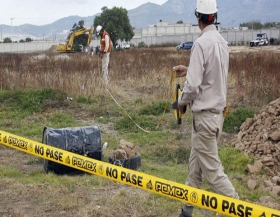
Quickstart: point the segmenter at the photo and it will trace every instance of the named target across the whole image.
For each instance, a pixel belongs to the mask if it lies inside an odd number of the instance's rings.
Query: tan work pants
[[[109,82],[108,67],[109,65],[110,53],[104,53],[103,57],[102,58],[102,68],[103,80],[105,84],[108,84]]]
[[[185,184],[197,188],[201,188],[202,182],[202,175],[204,176],[212,190],[216,193],[238,199],[239,197],[234,188],[227,175],[224,173],[222,165],[218,155],[218,147],[217,143],[219,136],[222,131],[223,123],[224,119],[222,113],[217,114],[210,111],[203,111],[198,113],[194,113],[193,122],[192,136],[191,140],[192,146],[191,152],[189,160],[189,173]]]

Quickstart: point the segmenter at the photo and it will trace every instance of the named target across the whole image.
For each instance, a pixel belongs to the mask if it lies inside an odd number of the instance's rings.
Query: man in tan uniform
[[[180,111],[183,115],[185,106],[189,104],[193,114],[193,125],[191,141],[192,147],[189,162],[188,176],[186,181],[186,185],[201,189],[202,181],[202,175],[204,176],[212,190],[219,194],[235,198],[240,198],[232,184],[223,170],[221,162],[218,155],[218,150],[217,141],[222,130],[224,118],[223,117],[223,111],[226,105],[227,85],[227,79],[229,63],[229,52],[227,43],[217,30],[214,24],[217,18],[217,10],[216,0],[197,0],[197,6],[195,13],[198,20],[198,25],[202,32],[192,47],[189,65],[188,67],[181,65],[173,67],[178,77],[186,76],[186,81],[181,95],[179,96],[178,103]],[[193,206],[189,204],[185,204],[182,210],[180,217],[192,217]]]
[[[102,67],[103,79],[105,84],[108,85],[109,81],[108,69],[110,57],[110,53],[112,48],[112,43],[109,34],[104,30],[102,26],[98,25],[96,29],[97,34],[101,37],[100,40],[100,47],[101,45],[100,52],[100,56],[102,60]]]

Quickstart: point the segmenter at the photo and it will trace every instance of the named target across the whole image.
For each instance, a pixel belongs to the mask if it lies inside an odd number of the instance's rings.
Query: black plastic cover
[[[96,126],[86,126],[84,127],[77,127],[56,129],[48,127],[45,127],[43,133],[42,143],[58,148],[74,153],[89,157],[94,159],[101,160],[103,155],[102,152],[102,147],[100,129]],[[51,171],[58,174],[63,174],[73,172],[78,172],[76,169],[59,164],[48,160],[44,160],[44,169],[46,172]]]

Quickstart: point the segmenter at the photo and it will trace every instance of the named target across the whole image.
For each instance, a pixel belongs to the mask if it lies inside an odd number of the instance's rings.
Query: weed
[[[267,103],[278,98],[280,89],[279,86],[280,81],[279,68],[279,61],[278,63],[279,54],[271,52],[261,52],[255,53],[249,52],[247,53],[242,53],[237,55],[233,55],[230,61],[230,69],[232,73],[236,79],[236,88],[238,97],[242,96],[261,107],[262,105]]]

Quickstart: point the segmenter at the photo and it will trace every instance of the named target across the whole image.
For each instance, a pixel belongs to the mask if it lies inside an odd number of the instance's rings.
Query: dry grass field
[[[189,60],[189,52],[178,52],[173,48],[148,48],[142,49],[132,48],[124,51],[114,51],[111,56],[109,71],[110,77],[110,84],[106,88],[101,79],[101,62],[98,55],[76,53],[72,54],[58,53],[51,50],[43,53],[19,54],[0,54],[0,91],[13,90],[39,89],[45,87],[62,90],[75,101],[82,99],[92,100],[90,109],[63,101],[52,106],[52,111],[48,107],[42,112],[36,112],[23,119],[29,123],[40,126],[36,132],[43,131],[41,127],[53,112],[69,114],[74,119],[76,124],[85,125],[98,125],[105,140],[114,143],[125,135],[116,130],[110,118],[117,112],[123,116],[133,113],[133,109],[137,110],[137,102],[150,103],[160,101],[172,101],[173,88],[172,77],[172,67],[179,64],[187,65]],[[0,145],[0,165],[2,176],[0,174],[0,217],[116,217],[175,217],[179,215],[181,207],[181,203],[134,188],[87,174],[66,176],[57,176],[53,174],[45,174],[41,160],[34,157]],[[228,101],[232,109],[243,107],[249,107],[256,111],[269,102],[279,97],[280,91],[280,69],[279,65],[280,47],[274,46],[252,48],[244,47],[230,47],[230,72],[228,82]],[[176,128],[169,132],[178,135],[185,134],[179,145],[189,145],[189,137],[190,122],[185,118],[180,129]],[[21,122],[15,123],[11,120],[6,120],[3,124],[4,129],[18,129],[22,135],[28,126],[20,127]],[[172,167],[171,171],[181,173],[180,182],[184,182],[185,176],[185,164],[178,165]],[[169,120],[173,119],[173,115],[169,113],[162,123],[165,127],[169,125]],[[228,143],[233,135],[224,134],[222,140],[224,144]],[[41,134],[35,133],[29,138],[41,142]],[[195,216],[206,216],[202,210],[198,210]],[[155,146],[150,146],[144,151],[155,151]],[[109,155],[112,149],[104,150],[105,158]],[[143,141],[149,140],[148,135],[143,133]],[[166,145],[173,143],[172,139],[166,139]],[[155,169],[154,173],[160,176],[162,172]],[[184,83],[184,78],[177,80],[180,84]],[[4,112],[5,105],[2,105],[0,112]],[[144,164],[144,170],[152,166]],[[207,216],[216,216],[213,212]]]

